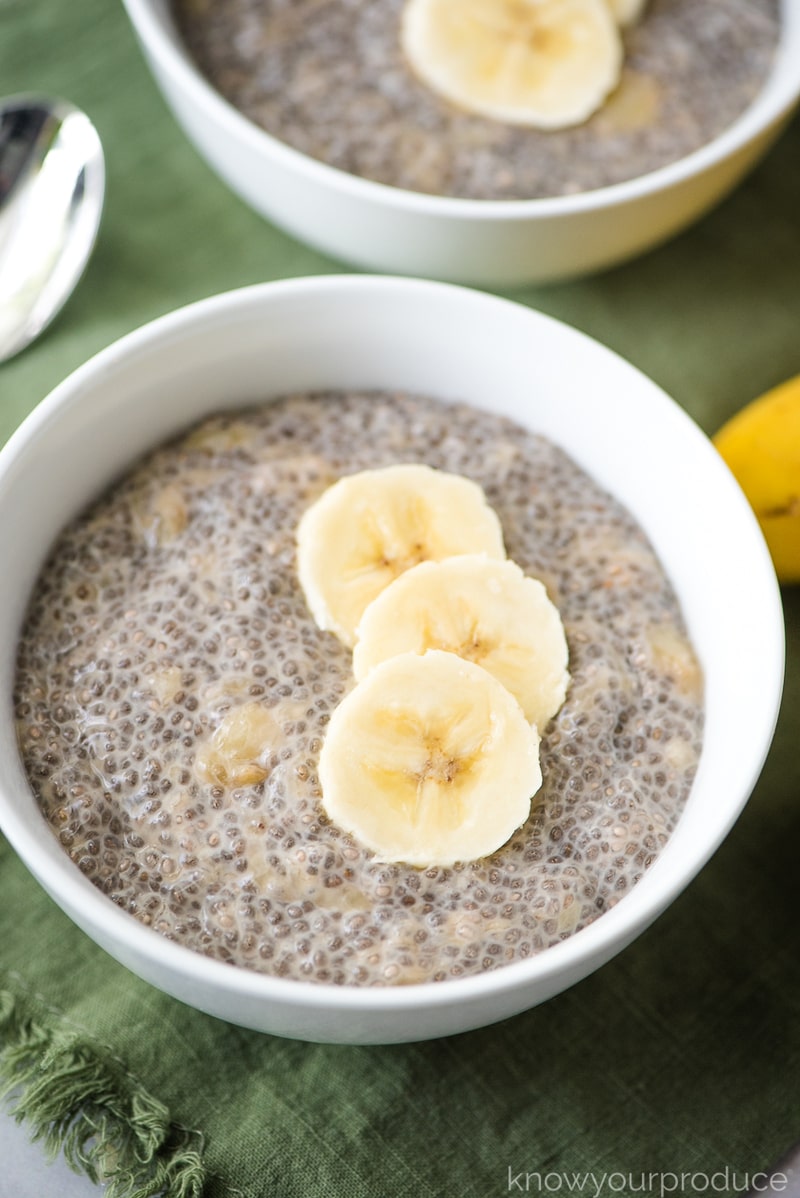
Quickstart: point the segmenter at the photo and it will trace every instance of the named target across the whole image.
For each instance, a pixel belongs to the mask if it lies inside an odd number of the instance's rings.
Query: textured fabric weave
[[[171,1198],[323,1198],[487,1198],[520,1191],[519,1174],[632,1174],[631,1192],[643,1171],[755,1172],[777,1159],[800,1134],[800,960],[798,952],[800,782],[795,733],[800,714],[800,591],[787,592],[788,682],[777,738],[754,796],[730,837],[695,883],[643,937],[599,973],[544,1006],[495,1027],[438,1042],[410,1046],[359,1048],[305,1045],[250,1033],[192,1011],[134,978],[97,948],[51,903],[5,844],[0,847],[0,1045],[5,1044],[5,1077],[34,1079],[44,1056],[60,1061],[58,1078],[79,1077],[92,1104],[109,1086],[119,1102],[114,1118],[101,1105],[92,1117],[114,1120],[119,1154],[134,1141],[143,1167],[126,1192],[152,1193],[155,1175]],[[121,334],[180,304],[246,283],[341,268],[264,223],[226,190],[185,141],[153,85],[118,0],[0,0],[0,90],[58,92],[84,107],[96,122],[108,155],[107,208],[95,255],[78,291],[45,338],[0,370],[0,440],[72,369]],[[800,370],[800,124],[796,121],[757,172],[733,197],[687,234],[634,263],[588,280],[518,293],[515,297],[575,325],[619,351],[662,384],[708,432],[757,393]],[[27,1116],[42,1130],[73,1118],[54,1093],[30,1096]],[[92,1118],[70,1144],[74,1160],[92,1168]],[[747,711],[730,742],[747,735]]]

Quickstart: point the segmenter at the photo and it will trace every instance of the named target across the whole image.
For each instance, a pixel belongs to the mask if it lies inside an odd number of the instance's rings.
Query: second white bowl
[[[750,792],[771,739],[782,683],[782,616],[774,572],[753,514],[718,454],[690,419],[648,379],[609,351],[573,330],[516,304],[449,286],[398,279],[332,277],[275,283],[215,297],[165,317],[112,345],[69,377],[32,414],[0,454],[0,565],[6,586],[0,612],[0,827],[54,901],[108,952],[153,984],[205,1011],[252,1028],[305,1039],[364,1043],[422,1039],[458,1032],[507,1017],[550,997],[606,962],[649,924],[691,880],[728,832]],[[684,814],[661,856],[629,894],[593,924],[539,955],[472,978],[383,989],[333,986],[286,980],[228,966],[167,940],[115,906],[73,864],[43,819],[19,761],[12,708],[16,645],[26,605],[44,558],[63,524],[141,453],[210,412],[298,391],[352,388],[400,389],[444,400],[458,399],[513,418],[556,441],[632,511],[651,539],[678,593],[706,678],[706,727],[701,761]]]
[[[192,61],[175,28],[166,0],[123,0],[154,75],[177,118],[196,147],[229,186],[261,214],[321,250],[361,267],[499,287],[544,282],[592,272],[638,254],[685,228],[729,192],[768,150],[800,98],[800,9],[794,0],[781,0],[782,38],[772,73],[752,106],[725,132],[685,158],[627,182],[574,196],[516,201],[479,201],[426,195],[378,184],[327,166],[285,145],[239,113],[209,85]]]

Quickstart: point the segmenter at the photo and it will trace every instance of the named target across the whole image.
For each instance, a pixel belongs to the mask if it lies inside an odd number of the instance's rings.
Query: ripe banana
[[[778,577],[784,583],[800,582],[800,375],[764,394],[740,411],[719,430],[712,440],[733,473],[754,510],[771,553]]]
[[[402,46],[410,66],[426,86],[461,108],[507,123],[554,129],[582,123],[599,107],[618,82],[623,58],[622,39],[607,0],[406,0],[401,29]],[[631,7],[620,0],[619,8]]]
[[[539,737],[510,693],[485,670],[450,653],[432,650],[422,655],[407,652],[382,663],[352,690],[332,714],[320,756],[319,775],[325,809],[330,818],[376,853],[380,861],[399,861],[418,866],[445,865],[481,858],[497,850],[528,819],[531,797],[540,787]]]
[[[320,629],[333,631],[348,647],[353,645],[357,626],[367,605],[401,573],[423,561],[478,551],[495,558],[505,558],[501,526],[479,486],[470,480],[417,464],[403,464],[348,476],[335,483],[304,513],[297,531],[298,574],[308,605]]]
[[[509,690],[519,703],[529,721],[541,732],[564,702],[569,676],[567,672],[568,650],[562,622],[542,583],[524,575],[520,567],[510,560],[500,561],[481,555],[467,555],[419,564],[395,580],[367,607],[359,625],[353,660],[354,675],[359,681],[384,660],[409,651],[421,654],[432,648],[448,651],[482,666]]]

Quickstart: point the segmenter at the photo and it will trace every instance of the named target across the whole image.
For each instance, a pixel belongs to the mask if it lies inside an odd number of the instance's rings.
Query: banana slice
[[[353,646],[356,628],[367,605],[401,573],[423,561],[479,551],[496,558],[505,558],[501,527],[481,488],[471,480],[416,464],[403,464],[348,476],[335,483],[302,515],[297,534],[299,577],[310,609],[320,629],[333,631],[347,646]]]
[[[418,565],[390,584],[367,608],[359,626],[353,661],[355,679],[360,680],[382,661],[405,652],[423,653],[429,649],[441,649],[472,661],[487,670],[517,699],[528,720],[542,730],[564,701],[569,678],[567,671],[568,650],[562,622],[542,583],[525,575],[515,562],[494,560],[482,555],[466,555]]]
[[[646,0],[606,0],[613,16],[618,25],[625,27],[631,26],[639,20],[645,8]]]
[[[445,865],[480,858],[497,850],[528,817],[531,797],[540,787],[539,737],[510,693],[484,669],[447,652],[432,650],[423,655],[404,653],[378,666],[346,696],[331,717],[320,758],[319,775],[325,808],[330,818],[386,861],[402,861],[415,866]]]
[[[599,107],[618,82],[623,58],[621,37],[607,0],[408,0],[403,13],[401,35],[403,48],[411,67],[427,86],[463,109],[507,123],[554,129],[582,123]]]

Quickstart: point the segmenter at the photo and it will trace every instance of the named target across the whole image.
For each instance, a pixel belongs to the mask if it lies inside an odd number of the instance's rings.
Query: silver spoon
[[[94,126],[85,114],[65,101],[32,94],[23,94],[0,100],[0,363],[18,353],[44,330],[70,296],[83,271],[96,239],[103,202],[105,175],[102,147]]]

